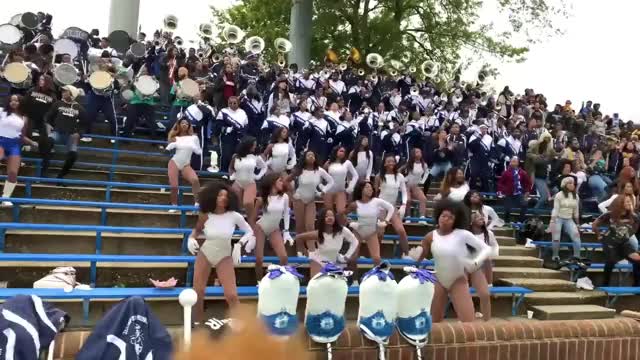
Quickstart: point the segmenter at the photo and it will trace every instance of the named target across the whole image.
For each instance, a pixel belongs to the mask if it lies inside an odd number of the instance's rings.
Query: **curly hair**
[[[434,218],[437,225],[440,216],[445,210],[453,214],[455,221],[454,219],[453,229],[467,229],[469,224],[467,213],[465,209],[461,203],[455,202],[448,199],[444,199],[437,202],[434,209]]]
[[[358,201],[362,200],[363,191],[366,185],[367,185],[371,186],[373,191],[373,186],[370,182],[360,181],[356,184],[356,185],[353,192],[353,200]]]
[[[226,211],[238,211],[239,207],[238,199],[235,193],[225,184],[219,181],[214,181],[204,186],[200,191],[198,195],[199,205],[201,213],[213,213],[217,206],[217,200],[218,196],[221,191],[226,191],[228,200]]]

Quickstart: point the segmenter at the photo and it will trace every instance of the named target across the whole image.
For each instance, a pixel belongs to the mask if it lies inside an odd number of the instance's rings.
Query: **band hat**
[[[79,93],[79,89],[74,86],[70,85],[67,85],[62,88],[62,89],[70,92],[72,99],[74,100],[78,97]]]

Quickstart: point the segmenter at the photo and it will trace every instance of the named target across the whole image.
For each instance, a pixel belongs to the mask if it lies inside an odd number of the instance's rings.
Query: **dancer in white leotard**
[[[296,233],[302,233],[313,230],[316,217],[316,207],[315,200],[319,190],[320,196],[333,186],[333,179],[327,172],[318,165],[316,154],[310,150],[305,151],[301,162],[287,178],[286,182],[295,181],[297,185],[293,198],[293,206],[296,222]],[[298,253],[302,254],[304,250],[303,246],[297,245],[296,249]]]
[[[297,235],[295,240],[302,243],[306,247],[310,260],[310,277],[313,278],[322,268],[326,263],[330,262],[334,264],[345,264],[354,260],[353,256],[359,245],[356,237],[348,228],[340,225],[336,218],[334,211],[330,209],[323,209],[319,211],[316,223],[316,230]],[[344,254],[340,253],[344,242],[349,242],[349,248]]]
[[[372,151],[369,150],[369,139],[365,136],[360,135],[356,140],[354,150],[351,151],[349,158],[351,162],[355,168],[358,175],[360,181],[370,181],[371,179],[374,161],[375,161]]]
[[[480,307],[483,320],[487,321],[491,319],[491,305],[489,288],[492,284],[493,279],[492,270],[493,266],[492,262],[499,254],[499,247],[497,241],[493,232],[487,228],[484,215],[479,212],[473,212],[471,215],[470,231],[481,241],[490,246],[491,250],[490,258],[486,259],[477,271],[469,274],[471,285],[476,289],[476,294],[480,300]]]
[[[475,273],[491,255],[491,248],[468,231],[464,230],[468,225],[464,209],[461,204],[447,200],[442,200],[435,205],[434,216],[438,225],[437,229],[428,233],[422,241],[423,252],[417,260],[418,264],[432,253],[435,265],[437,280],[431,311],[433,322],[439,322],[444,319],[445,307],[450,297],[459,321],[470,322],[474,320],[474,307],[469,288],[467,274]],[[469,248],[475,249],[470,252]]]
[[[398,194],[400,193],[402,202],[398,211],[394,209],[390,223],[396,233],[399,237],[399,242],[402,253],[402,258],[410,259],[408,253],[409,249],[407,233],[403,225],[402,219],[405,215],[408,196],[406,186],[406,181],[403,175],[399,173],[395,156],[391,155],[387,155],[384,159],[382,168],[379,175],[375,179],[376,188],[380,198],[393,205],[397,203]]]
[[[255,230],[256,238],[256,256],[255,269],[257,281],[260,281],[264,275],[264,270],[263,265],[265,240],[268,236],[271,247],[279,258],[280,265],[287,265],[288,259],[285,247],[285,242],[293,245],[294,241],[289,232],[290,219],[289,198],[285,191],[285,185],[283,177],[276,173],[272,173],[265,176],[260,183],[260,199],[258,199],[258,208],[262,208],[262,216],[257,222]],[[279,229],[281,220],[284,224],[284,230]]]
[[[263,157],[268,160],[269,168],[269,172],[273,172],[281,174],[288,170],[292,170],[296,164],[296,157],[295,150],[289,139],[289,129],[282,127],[274,130],[270,143],[265,150],[263,154]]]
[[[250,226],[238,212],[238,201],[234,193],[227,187],[218,183],[211,183],[203,188],[199,196],[200,202],[200,214],[196,224],[188,240],[188,247],[190,252],[197,255],[194,270],[193,288],[199,296],[194,311],[194,320],[201,323],[204,319],[204,309],[203,302],[207,283],[212,267],[216,267],[216,274],[223,288],[225,298],[229,306],[234,306],[239,303],[234,268],[234,263],[239,263],[240,257],[240,247],[244,245],[246,253],[251,252],[255,246],[256,240]],[[232,247],[232,237],[237,227],[245,233],[238,243]],[[198,239],[204,236],[205,241],[200,246]]]
[[[378,232],[383,231],[391,220],[395,210],[393,205],[382,199],[374,197],[374,189],[370,182],[359,182],[354,191],[353,196],[354,202],[347,206],[346,211],[340,214],[342,218],[354,211],[357,213],[358,218],[357,222],[351,222],[350,226],[359,238],[361,242],[366,242],[370,257],[375,265],[379,265],[381,261],[380,248],[380,243],[378,239]],[[383,221],[379,219],[382,210],[386,215]],[[353,259],[358,257],[357,251]],[[355,266],[355,262],[349,266]]]
[[[267,166],[262,157],[255,155],[257,144],[255,137],[248,136],[242,139],[231,161],[229,169],[231,174],[230,180],[235,180],[233,184],[232,188],[242,203],[242,207],[246,210],[248,223],[255,229],[256,218],[255,205],[255,201],[257,193],[256,181],[261,179],[266,172]],[[255,174],[257,168],[259,173]]]
[[[197,196],[200,189],[200,184],[196,173],[191,166],[191,157],[193,153],[200,155],[203,153],[197,136],[193,134],[193,129],[190,122],[187,118],[181,118],[173,127],[169,133],[168,138],[169,143],[166,148],[169,151],[175,149],[175,155],[169,160],[168,167],[168,175],[171,188],[170,200],[171,205],[178,206],[179,174],[182,173],[183,178],[191,184],[195,202],[195,206],[199,206]],[[170,212],[176,212],[176,210],[170,210]]]
[[[324,196],[324,206],[328,209],[333,209],[339,213],[343,211],[347,203],[347,195],[352,193],[358,181],[358,174],[350,161],[346,159],[347,154],[346,149],[342,146],[338,146],[333,149],[331,156],[324,166],[325,169],[333,179],[333,185]],[[347,186],[346,184],[349,177],[350,179]]]
[[[410,204],[412,200],[417,200],[419,204],[419,215],[423,222],[426,223],[426,205],[427,199],[422,187],[426,181],[429,174],[428,164],[423,159],[421,148],[413,148],[406,164],[399,171],[405,175],[408,198],[407,203]]]

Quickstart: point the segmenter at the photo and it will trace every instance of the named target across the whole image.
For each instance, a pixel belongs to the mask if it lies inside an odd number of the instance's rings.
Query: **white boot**
[[[16,186],[16,183],[8,182],[10,181],[5,181],[5,184],[3,190],[2,197],[6,198],[10,198]],[[1,206],[13,206],[12,202],[7,201],[3,201]]]

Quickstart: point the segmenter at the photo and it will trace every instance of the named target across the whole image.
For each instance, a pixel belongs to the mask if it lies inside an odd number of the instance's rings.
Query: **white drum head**
[[[180,82],[180,85],[183,93],[187,96],[193,98],[195,98],[199,93],[199,86],[196,81],[195,81],[191,79],[185,79]]]
[[[145,44],[141,42],[136,42],[138,43],[135,43],[130,46],[130,50],[134,57],[139,58],[143,58],[146,54],[146,46]]]
[[[136,89],[144,96],[151,96],[156,93],[159,87],[158,83],[152,76],[144,75],[139,77],[135,84]]]
[[[10,83],[17,84],[25,82],[28,78],[30,74],[29,68],[22,63],[14,62],[15,63],[10,63],[5,66],[4,76]]]
[[[8,45],[13,45],[19,42],[23,35],[21,31],[17,27],[10,24],[2,24],[0,27],[0,43]]]
[[[17,15],[12,16],[9,22],[9,24],[16,26],[18,26],[20,23],[22,15],[22,13],[15,14]]]
[[[89,79],[90,84],[94,89],[101,90],[106,89],[112,85],[114,79],[108,72],[104,71],[97,71],[92,73]]]
[[[70,85],[75,83],[78,79],[78,73],[76,69],[73,65],[69,64],[59,64],[54,71],[54,77],[60,84],[65,85]]]
[[[77,44],[73,41],[69,39],[57,39],[54,44],[54,50],[56,54],[69,54],[73,60],[78,56],[79,50]]]

